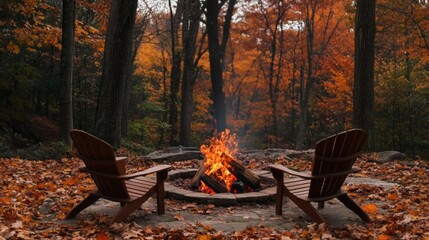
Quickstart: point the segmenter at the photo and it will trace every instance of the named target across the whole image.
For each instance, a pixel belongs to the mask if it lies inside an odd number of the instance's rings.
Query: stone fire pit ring
[[[174,170],[170,171],[166,182],[165,183],[165,192],[167,198],[202,204],[213,204],[217,206],[232,206],[247,203],[267,203],[275,200],[276,186],[263,189],[259,191],[240,193],[223,193],[211,194],[183,189],[175,186],[168,181],[170,181],[179,178],[192,178],[196,173],[198,169],[183,169],[179,170]],[[262,179],[275,182],[275,180],[269,171],[263,170],[254,170],[252,171]]]

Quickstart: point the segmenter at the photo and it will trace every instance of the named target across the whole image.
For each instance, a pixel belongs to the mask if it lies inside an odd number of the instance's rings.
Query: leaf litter
[[[229,234],[215,229],[211,226],[198,223],[189,224],[181,229],[170,229],[160,226],[149,226],[144,228],[134,222],[132,218],[120,223],[110,224],[110,217],[105,215],[81,216],[75,221],[64,221],[65,215],[95,187],[90,177],[77,171],[82,162],[76,158],[65,158],[60,161],[55,160],[33,161],[17,158],[0,158],[0,181],[1,185],[0,202],[0,239],[109,239],[274,239],[422,239],[429,240],[429,220],[427,214],[429,210],[429,164],[425,161],[397,161],[386,163],[373,162],[372,155],[365,155],[355,164],[363,170],[357,176],[379,179],[399,185],[388,190],[365,184],[351,184],[345,186],[352,197],[359,202],[366,202],[362,206],[372,219],[372,223],[362,223],[348,224],[341,228],[331,228],[326,224],[309,223],[306,227],[298,224],[288,230],[279,230],[261,225],[251,226]],[[212,205],[202,205],[169,200],[169,209],[173,211],[186,210],[190,213],[211,215],[237,211],[235,207],[219,208]],[[307,160],[295,159],[291,161],[284,158],[277,159],[264,159],[260,161],[245,160],[259,168],[264,169],[271,163],[279,163],[298,170],[308,170],[312,164]],[[136,172],[149,167],[155,163],[145,162],[136,157],[130,157],[127,172]],[[198,160],[170,163],[175,168],[189,168],[198,166]],[[185,220],[183,215],[177,213],[176,220],[181,221]],[[382,201],[382,206],[370,202],[374,200]]]

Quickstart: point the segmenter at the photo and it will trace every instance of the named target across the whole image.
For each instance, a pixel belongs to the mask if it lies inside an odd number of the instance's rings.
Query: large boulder
[[[377,155],[376,161],[384,163],[385,162],[391,162],[395,160],[404,160],[406,157],[407,156],[403,153],[396,151],[385,151],[383,152],[378,152]]]

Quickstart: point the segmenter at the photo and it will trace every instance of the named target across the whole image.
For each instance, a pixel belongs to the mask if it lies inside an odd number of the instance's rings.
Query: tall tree
[[[118,147],[120,143],[121,133],[122,109],[124,98],[124,94],[130,61],[133,31],[135,21],[137,5],[138,0],[121,1],[123,0],[114,0],[111,7],[107,29],[105,47],[103,67],[96,113],[96,131],[99,136],[114,146]]]
[[[224,62],[226,46],[229,38],[231,22],[236,1],[236,0],[223,1],[211,0],[205,0],[205,7],[206,25],[208,37],[209,58],[210,64],[210,71],[212,90],[212,96],[214,112],[214,116],[216,123],[216,128],[218,132],[220,132],[226,129],[226,112],[225,95],[223,87],[224,83],[222,74],[223,72],[223,62]],[[223,23],[221,43],[219,41],[219,27],[218,20],[222,7],[227,1],[228,4]]]
[[[139,48],[142,42],[147,28],[149,23],[149,19],[152,13],[152,8],[148,7],[146,12],[141,11],[136,18],[132,43],[132,48],[129,60],[126,80],[125,81],[126,86],[125,87],[124,98],[122,112],[122,126],[121,133],[123,137],[127,137],[128,127],[128,121],[129,105],[131,93],[132,83],[133,65],[135,59]]]
[[[185,0],[178,0],[176,10],[176,11],[173,15],[171,0],[169,0],[170,16],[170,23],[171,45],[172,63],[170,75],[171,79],[170,90],[169,123],[171,128],[170,135],[170,145],[177,145],[177,129],[178,113],[177,106],[179,101],[178,96],[179,86],[180,86],[182,57],[181,51],[179,47],[179,29],[181,20],[183,15]]]
[[[268,90],[272,115],[272,122],[271,135],[277,137],[279,136],[278,125],[278,113],[277,109],[280,91],[280,84],[282,79],[282,75],[284,51],[284,40],[285,42],[284,34],[285,18],[286,12],[290,9],[291,5],[283,1],[278,1],[276,0],[267,7],[263,2],[259,2],[260,10],[263,14],[265,29],[263,31],[267,33],[269,40],[269,45],[268,50],[269,54],[268,73],[265,73],[264,68],[261,68],[268,82],[269,89]]]
[[[74,38],[75,28],[74,24],[75,16],[75,0],[63,0],[63,8],[62,31],[62,47],[61,51],[60,78],[60,92],[61,90],[60,99],[60,130],[62,141],[68,145],[72,144],[69,134],[73,127],[73,119],[72,96],[72,84],[73,68],[74,46]]]
[[[301,85],[300,113],[299,122],[299,126],[295,144],[296,149],[302,149],[304,145],[304,141],[307,136],[309,108],[310,100],[315,83],[317,74],[321,66],[321,60],[339,24],[339,19],[335,23],[333,5],[334,7],[334,0],[324,2],[317,0],[307,0],[302,2],[303,6],[304,17],[306,37],[306,62],[307,66],[306,71],[306,79]],[[327,16],[323,16],[322,7],[328,7],[328,12]],[[318,22],[325,18],[325,22],[323,25]],[[316,27],[320,25],[320,29]],[[315,18],[320,16],[320,19]]]
[[[183,16],[182,34],[184,63],[184,67],[182,80],[181,109],[180,128],[179,141],[181,145],[186,146],[190,145],[191,129],[192,106],[193,102],[193,89],[195,81],[196,67],[196,61],[194,60],[196,51],[196,46],[199,27],[201,14],[200,0],[186,0],[185,10]]]
[[[369,135],[368,148],[373,150],[375,141],[374,140],[374,67],[375,45],[375,0],[358,0],[356,7],[355,34],[355,59],[354,78],[353,101],[353,116],[352,123],[354,127],[365,129]]]

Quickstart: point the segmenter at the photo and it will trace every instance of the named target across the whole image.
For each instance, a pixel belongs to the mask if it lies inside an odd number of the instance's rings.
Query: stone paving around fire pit
[[[234,194],[230,193],[226,193],[210,194],[188,190],[181,188],[175,186],[169,182],[177,178],[192,178],[198,170],[196,169],[183,169],[181,170],[173,170],[169,172],[169,175],[165,184],[165,189],[167,198],[171,198],[173,199],[206,204],[213,204],[217,206],[233,206],[239,204],[252,202],[263,203],[275,200],[275,196],[276,190],[275,181],[270,172],[266,170],[264,171],[254,171],[257,176],[266,181],[272,181],[273,187],[266,188],[259,191],[240,193]]]
[[[202,204],[192,203],[175,200],[166,199],[166,211],[164,215],[157,215],[155,210],[156,208],[156,199],[150,199],[142,205],[142,210],[137,211],[130,216],[126,221],[133,221],[145,228],[148,226],[154,227],[161,226],[171,229],[177,229],[191,226],[204,233],[204,227],[208,226],[215,230],[227,233],[244,230],[249,226],[258,227],[270,227],[280,230],[290,229],[297,224],[304,226],[312,223],[311,219],[290,201],[284,203],[282,216],[275,215],[275,203],[271,202],[264,204],[250,203],[227,207],[221,207],[210,204]],[[331,227],[344,227],[345,224],[363,223],[359,217],[345,207],[338,200],[331,200],[326,203],[324,209],[320,210],[321,214],[326,218]],[[112,216],[118,209],[118,204],[105,200],[100,200],[79,214],[78,218],[86,218],[90,215],[99,214],[105,214]],[[392,188],[395,184],[368,178],[348,177],[347,182],[353,184],[365,184],[377,186],[386,190]],[[385,204],[381,201],[370,202],[380,206]]]

